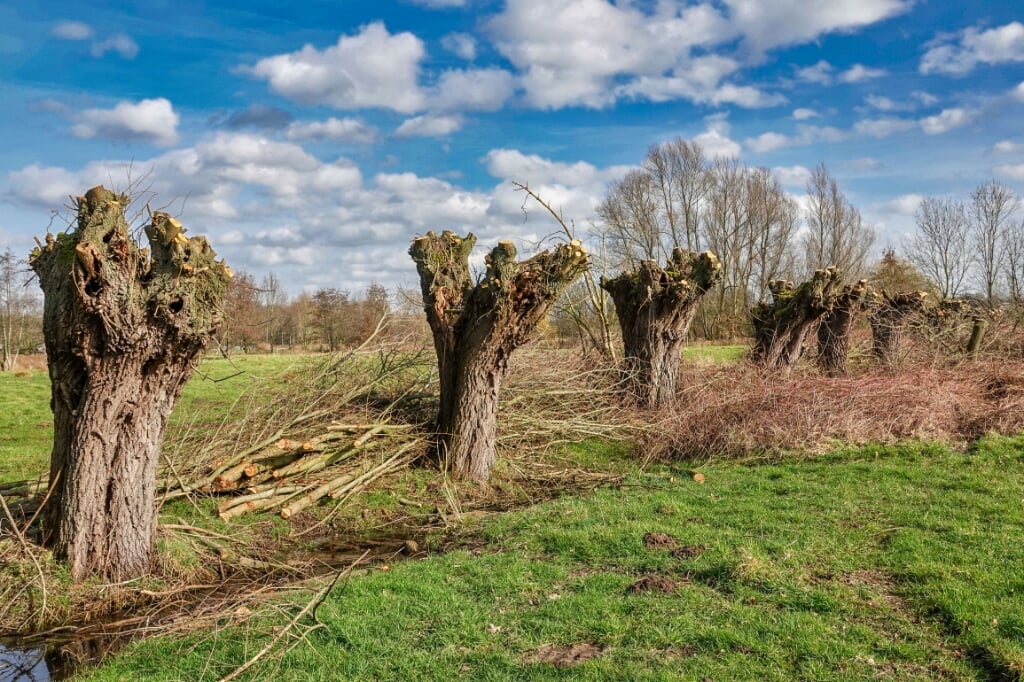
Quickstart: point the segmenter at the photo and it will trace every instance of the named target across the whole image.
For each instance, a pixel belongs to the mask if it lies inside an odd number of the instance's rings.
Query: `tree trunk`
[[[75,231],[51,236],[33,252],[31,262],[44,293],[44,331],[52,394],[55,432],[49,475],[54,487],[44,518],[44,533],[58,558],[68,560],[74,581],[95,574],[113,581],[144,575],[149,568],[156,518],[154,499],[155,476],[165,425],[177,398],[194,369],[195,361],[222,319],[221,301],[232,272],[214,254],[205,238],[185,238],[181,224],[167,214],[155,213],[145,229],[153,255],[138,246],[130,236],[123,213],[129,198],[96,186],[78,200],[78,222]]]
[[[980,316],[975,316],[973,320],[971,334],[966,348],[968,357],[976,360],[979,354],[983,337],[989,322]]]
[[[903,337],[907,324],[913,315],[922,311],[927,294],[923,292],[907,292],[891,295],[884,293],[880,296],[876,295],[870,304],[870,312],[868,317],[872,332],[872,351],[876,358],[886,365],[891,366],[897,365],[901,358]]]
[[[755,337],[751,357],[755,363],[772,368],[790,368],[799,360],[807,335],[818,325],[822,318],[833,307],[840,280],[840,273],[835,267],[817,270],[811,279],[797,286],[790,282],[777,280],[769,281],[769,289],[773,299],[771,303],[763,301],[751,309],[751,318]]]
[[[474,285],[467,261],[477,238],[470,233],[464,239],[447,230],[440,235],[431,232],[414,240],[409,250],[420,276],[425,310],[433,336],[440,376],[440,405],[437,423],[437,455],[442,466],[457,477],[486,482],[494,465],[498,396],[511,352],[529,340],[561,292],[588,267],[589,258],[578,241],[558,246],[553,252],[545,251],[526,261],[517,263],[515,246],[503,240],[486,256],[486,275]]]
[[[675,400],[681,351],[701,298],[720,278],[721,264],[713,253],[695,254],[675,248],[665,270],[652,261],[642,261],[637,271],[624,273],[610,280],[602,279],[601,286],[611,294],[622,331],[624,346],[625,386],[639,405],[653,408],[667,406]]]
[[[846,374],[851,333],[858,313],[862,310],[867,287],[867,280],[860,280],[857,284],[846,286],[836,297],[831,310],[824,317],[817,328],[818,350],[817,363],[822,372],[831,376],[841,376]]]

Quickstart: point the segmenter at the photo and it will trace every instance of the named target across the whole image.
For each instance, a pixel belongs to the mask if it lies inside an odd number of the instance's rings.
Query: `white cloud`
[[[69,20],[58,22],[51,31],[51,35],[64,40],[86,40],[90,39],[95,35],[95,31],[90,25],[80,21],[74,21]]]
[[[1007,164],[1003,165],[999,165],[993,168],[993,173],[996,175],[1014,180],[1024,181],[1024,164]]]
[[[838,78],[842,83],[857,83],[882,77],[888,75],[888,71],[884,69],[867,67],[861,64],[855,64],[849,69],[840,74]]]
[[[416,137],[445,136],[457,131],[463,126],[463,119],[457,115],[422,115],[407,119],[395,130],[394,135],[398,137]]]
[[[83,189],[77,181],[75,174],[62,168],[44,167],[33,164],[20,170],[7,174],[7,198],[18,203],[55,209],[69,202],[69,197],[76,195]]]
[[[832,82],[834,67],[825,60],[821,60],[815,64],[810,66],[799,68],[796,71],[796,76],[798,80],[826,85]]]
[[[911,96],[920,102],[923,106],[931,106],[939,102],[939,98],[925,91],[918,90],[911,93]]]
[[[708,156],[723,158],[736,158],[740,156],[742,149],[740,144],[731,139],[728,135],[730,129],[728,124],[724,121],[711,121],[706,131],[693,137],[693,141],[697,142]]]
[[[511,73],[499,68],[488,68],[484,69],[452,70],[443,72],[430,95],[430,108],[443,111],[465,111],[470,110],[495,111],[501,108],[514,92],[514,79]]]
[[[468,61],[475,60],[477,53],[477,46],[476,39],[470,34],[458,32],[455,32],[444,35],[441,39],[441,44],[444,49],[459,57]]]
[[[744,42],[757,52],[780,46],[802,43],[812,40],[820,35],[833,32],[850,32],[907,11],[913,4],[911,0],[830,0],[826,2],[807,2],[803,0],[724,0],[729,9],[732,20],[744,36]]]
[[[1024,153],[1024,143],[1018,143],[1008,140],[1004,140],[996,143],[993,147],[993,151],[997,153],[1008,153],[1013,154],[1020,153]]]
[[[498,51],[521,71],[527,102],[539,108],[556,109],[568,106],[603,107],[612,104],[617,96],[667,99],[698,96],[710,102],[721,86],[720,79],[739,68],[738,62],[712,54],[694,58],[692,49],[711,46],[736,37],[736,31],[723,14],[709,4],[689,5],[673,1],[656,3],[650,14],[634,3],[613,4],[605,0],[510,0],[503,11],[489,22],[487,28]],[[718,94],[722,101],[747,102],[758,99],[752,91],[729,91]]]
[[[980,31],[979,27],[971,27],[951,36],[943,36],[929,43],[929,49],[922,58],[919,67],[921,74],[940,73],[955,75],[964,75],[980,64],[994,64],[1024,61],[1024,24],[1014,21],[1003,26]]]
[[[779,180],[783,185],[791,187],[804,187],[811,176],[811,171],[807,168],[800,165],[788,167],[776,167],[772,168],[772,172]]]
[[[344,142],[365,144],[374,142],[377,137],[377,130],[361,121],[353,118],[346,118],[340,119],[331,117],[324,121],[292,122],[285,131],[285,135],[288,139],[297,141],[314,140],[335,140]]]
[[[390,34],[382,22],[365,25],[357,34],[340,36],[336,44],[322,50],[306,44],[300,51],[263,58],[246,71],[257,77],[267,80],[272,90],[281,95],[306,104],[326,105],[339,109],[354,109],[376,107],[389,108],[402,113],[411,113],[423,108],[426,100],[418,84],[421,61],[426,53],[421,40],[410,32]]]
[[[1024,82],[1020,82],[1011,92],[1011,96],[1020,101],[1024,102]]]
[[[919,121],[922,130],[929,135],[942,134],[950,130],[970,124],[978,117],[979,112],[975,110],[959,108],[944,109],[938,114],[924,118]]]
[[[885,138],[895,134],[908,131],[917,127],[917,123],[913,120],[890,117],[880,117],[882,118],[864,119],[856,122],[853,130],[859,134],[865,135],[879,139]]]
[[[161,146],[174,146],[178,139],[177,129],[180,119],[179,115],[174,111],[170,101],[164,98],[142,100],[136,103],[125,101],[120,102],[112,109],[89,109],[82,111],[71,131],[76,137],[87,138],[101,137],[116,140],[145,141]]]
[[[90,50],[92,56],[98,58],[102,57],[109,52],[113,52],[126,59],[133,59],[139,53],[139,46],[131,37],[124,34],[117,34],[101,41],[95,42],[91,45]]]
[[[792,113],[792,117],[796,120],[804,120],[821,117],[821,114],[815,110],[810,108],[797,108]]]
[[[796,135],[787,135],[776,132],[767,132],[753,138],[749,138],[744,141],[744,145],[756,153],[766,153],[794,146],[804,146],[820,142],[837,142],[846,139],[846,133],[834,127],[828,126],[796,125]]]
[[[842,164],[845,167],[857,172],[873,172],[881,170],[886,167],[880,160],[869,157],[862,157],[847,161]]]
[[[912,193],[898,196],[882,205],[883,210],[887,212],[909,217],[913,215],[920,205],[924,198],[922,195]]]

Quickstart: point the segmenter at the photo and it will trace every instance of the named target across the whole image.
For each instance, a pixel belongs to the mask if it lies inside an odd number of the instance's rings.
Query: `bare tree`
[[[999,282],[1006,262],[1006,240],[1013,216],[1019,207],[1019,202],[1013,190],[992,180],[980,185],[971,193],[970,217],[978,269],[978,283],[981,287],[989,306],[993,307],[997,303]]]
[[[970,227],[964,205],[960,201],[928,197],[923,199],[914,215],[917,231],[905,246],[909,260],[936,284],[942,299],[958,297],[971,267],[971,256],[968,249]]]
[[[130,199],[98,185],[79,198],[76,229],[46,238],[29,260],[44,293],[44,326],[54,414],[54,442],[49,470],[53,492],[44,517],[44,529],[57,557],[68,561],[74,581],[93,573],[117,581],[140,576],[148,572],[156,527],[155,478],[162,439],[173,405],[194,369],[198,355],[205,348],[223,317],[222,303],[231,273],[203,237],[187,238],[181,223],[165,213],[154,213],[144,230],[151,248],[141,249],[129,232],[124,213]]]
[[[1024,301],[1024,220],[1011,224],[1007,234],[1006,245],[1006,278],[1008,291],[1012,304],[1019,308]]]
[[[841,288],[841,276],[835,267],[817,270],[811,278],[798,285],[788,281],[776,280],[768,283],[772,301],[762,301],[750,310],[751,318],[754,329],[754,346],[751,352],[751,359],[756,363],[765,367],[787,370],[796,364],[801,356],[807,336],[817,328],[821,320],[833,307]]]
[[[859,211],[849,202],[824,164],[820,164],[813,172],[807,184],[808,203],[806,216],[809,230],[804,239],[805,260],[804,265],[806,273],[810,273],[826,267],[836,267],[848,282],[858,280],[866,274],[866,260],[876,237],[874,231],[864,223]]]
[[[27,280],[24,262],[19,260],[9,247],[0,256],[0,371],[10,371],[14,369],[24,337],[32,304],[32,298],[26,290]]]

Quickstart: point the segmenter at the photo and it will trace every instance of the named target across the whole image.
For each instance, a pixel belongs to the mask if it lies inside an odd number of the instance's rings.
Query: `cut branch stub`
[[[625,384],[636,401],[646,407],[660,407],[671,403],[675,399],[681,351],[701,297],[720,280],[722,265],[711,251],[697,254],[676,247],[663,270],[655,261],[642,261],[636,271],[623,273],[614,278],[601,280],[601,285],[612,297],[622,332],[624,344]]]
[[[223,318],[222,299],[232,271],[217,259],[205,237],[186,238],[181,223],[165,213],[156,213],[145,230],[151,249],[140,248],[130,235],[123,212],[130,199],[98,185],[79,198],[76,230],[46,237],[46,243],[33,251],[30,261],[44,294],[44,331],[52,393],[55,431],[50,480],[58,481],[44,518],[45,532],[58,557],[68,559],[75,580],[94,573],[116,580],[143,574],[148,570],[155,520],[154,490],[157,461],[167,418],[199,355]]]
[[[561,292],[589,266],[589,257],[579,241],[564,244],[522,262],[516,260],[516,247],[509,241],[500,241],[485,258],[486,270],[480,281],[474,283],[469,270],[468,257],[477,240],[472,233],[463,238],[447,230],[439,235],[432,232],[413,240],[409,252],[419,272],[425,311],[432,333],[438,359],[440,382],[440,408],[437,422],[438,452],[442,465],[459,477],[486,481],[493,466],[498,394],[511,352],[529,340]]]
[[[816,270],[812,278],[795,287],[792,282],[777,280],[769,281],[769,290],[773,301],[760,303],[751,309],[751,316],[755,338],[751,357],[757,363],[766,367],[791,368],[800,358],[807,335],[833,307],[840,284],[840,272],[836,267]]]
[[[827,374],[837,376],[846,374],[851,334],[858,314],[863,310],[865,298],[867,294],[867,280],[861,280],[855,284],[846,286],[835,296],[831,309],[826,314],[818,326],[818,351],[817,362],[820,369]]]

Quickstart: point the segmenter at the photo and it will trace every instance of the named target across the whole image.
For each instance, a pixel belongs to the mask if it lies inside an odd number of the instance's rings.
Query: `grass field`
[[[1024,439],[987,439],[966,455],[933,445],[841,452],[825,459],[766,467],[719,464],[702,469],[707,482],[698,485],[687,471],[666,467],[633,474],[625,485],[496,517],[476,529],[474,548],[398,564],[336,588],[317,613],[323,626],[282,657],[256,668],[254,679],[299,680],[573,679],[578,680],[973,680],[1018,679],[1024,669],[1024,516]],[[178,639],[159,638],[139,643],[109,662],[88,679],[214,680],[246,661],[288,617],[280,616]]]

